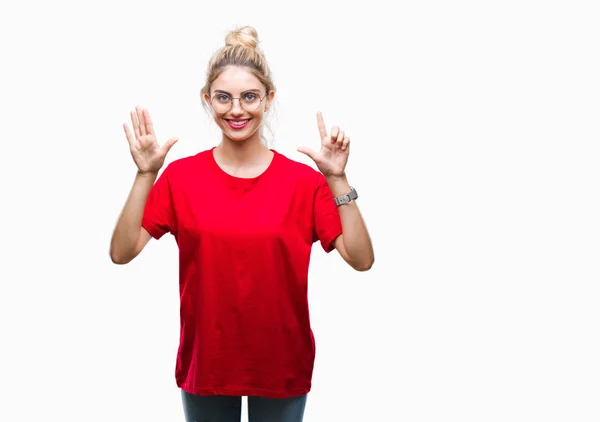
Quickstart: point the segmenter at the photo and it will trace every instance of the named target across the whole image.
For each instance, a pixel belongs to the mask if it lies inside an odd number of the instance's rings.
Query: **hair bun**
[[[258,44],[258,38],[257,31],[253,27],[249,26],[245,26],[232,31],[226,36],[225,41],[227,46],[234,46],[241,45],[253,49],[257,48]]]

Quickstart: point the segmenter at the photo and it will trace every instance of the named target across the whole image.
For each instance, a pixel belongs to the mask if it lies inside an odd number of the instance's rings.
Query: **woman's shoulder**
[[[318,178],[321,173],[310,165],[293,159],[284,154],[273,149],[274,152],[279,155],[281,165],[281,169],[287,174],[290,174],[299,178],[306,179],[313,181]]]
[[[195,154],[177,158],[172,161],[165,167],[165,171],[168,169],[171,174],[176,173],[186,172],[191,168],[197,169],[199,164],[208,161],[212,152],[212,148],[205,150],[201,151]]]

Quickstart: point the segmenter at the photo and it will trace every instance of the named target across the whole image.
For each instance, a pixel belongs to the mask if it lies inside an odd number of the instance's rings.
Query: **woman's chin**
[[[247,140],[253,136],[255,132],[247,131],[249,130],[235,131],[228,130],[223,132],[231,141],[238,142],[242,142]]]

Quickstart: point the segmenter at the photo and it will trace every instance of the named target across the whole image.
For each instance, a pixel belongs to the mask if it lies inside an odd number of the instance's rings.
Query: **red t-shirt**
[[[315,343],[310,323],[307,290],[308,269],[312,244],[318,240],[327,253],[334,249],[332,242],[342,231],[341,220],[330,189],[323,175],[309,166],[292,160],[274,150],[273,160],[265,172],[255,178],[238,178],[227,173],[214,161],[213,148],[194,155],[176,160],[166,166],[149,193],[141,225],[157,240],[168,231],[174,236],[179,247],[180,341],[176,363],[175,376],[178,387],[190,393],[201,395],[229,395],[283,398],[306,394],[310,391],[315,355]]]

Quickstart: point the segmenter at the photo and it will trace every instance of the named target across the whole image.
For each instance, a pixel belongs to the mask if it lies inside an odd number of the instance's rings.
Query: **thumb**
[[[162,148],[166,155],[172,147],[178,140],[178,138],[177,137],[173,137],[166,141]]]
[[[315,151],[310,148],[306,147],[300,147],[296,149],[298,150],[298,151],[306,155],[314,161],[316,161],[315,158],[316,154]]]

